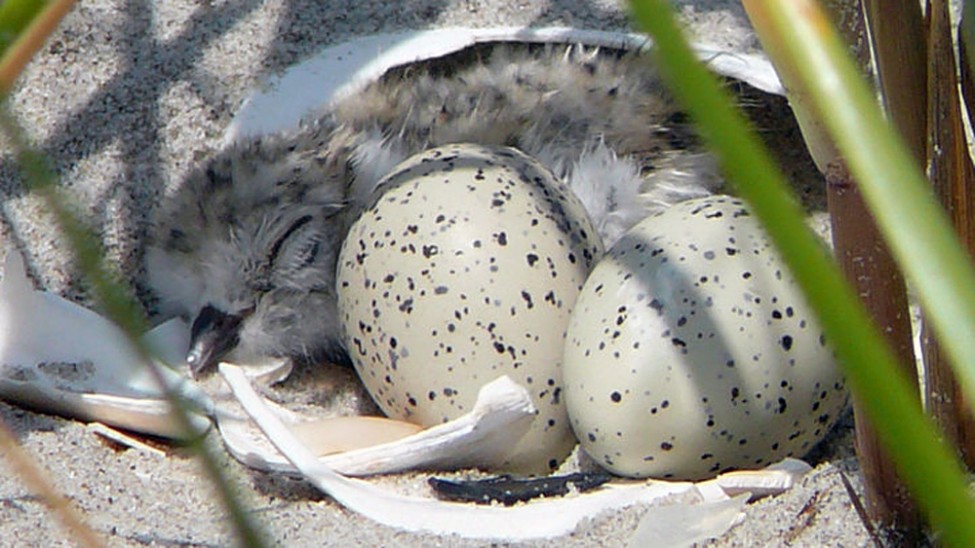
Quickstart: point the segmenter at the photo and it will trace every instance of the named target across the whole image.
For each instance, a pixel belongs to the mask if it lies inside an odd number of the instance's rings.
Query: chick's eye
[[[293,256],[296,262],[293,266],[301,268],[311,265],[315,261],[320,249],[320,241],[317,237],[313,237],[301,242],[294,250]]]
[[[271,248],[268,258],[268,279],[275,288],[281,287],[307,290],[316,284],[322,276],[318,265],[321,261],[324,244],[324,236],[320,226],[310,214],[295,220],[281,235]]]
[[[298,232],[303,227],[312,221],[311,215],[305,215],[293,222],[281,235],[273,244],[268,255],[268,262],[272,265],[278,261],[278,257],[285,245],[285,242]]]
[[[269,280],[265,279],[260,279],[250,284],[250,288],[257,294],[263,294],[272,291],[274,287]]]

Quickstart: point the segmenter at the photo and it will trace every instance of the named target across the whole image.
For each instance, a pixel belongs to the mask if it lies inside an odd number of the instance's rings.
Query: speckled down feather
[[[336,254],[349,226],[387,172],[408,156],[436,145],[463,142],[514,146],[535,157],[570,185],[585,205],[608,247],[627,229],[651,213],[679,200],[708,194],[719,183],[711,158],[702,153],[683,115],[677,111],[646,57],[588,48],[498,46],[477,48],[467,57],[401,68],[306,123],[296,132],[265,137],[229,147],[203,163],[163,204],[147,259],[150,282],[161,298],[161,311],[199,318],[207,307],[240,321],[236,345],[234,358],[289,356],[309,360],[336,359],[341,353],[334,284]]]

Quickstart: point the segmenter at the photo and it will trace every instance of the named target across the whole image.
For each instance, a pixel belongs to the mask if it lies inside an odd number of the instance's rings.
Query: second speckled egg
[[[682,202],[658,216],[644,220],[624,236],[595,268],[576,304],[567,334],[564,371],[567,405],[574,429],[585,451],[606,468],[626,476],[690,479],[709,477],[730,469],[761,467],[788,456],[800,457],[825,435],[847,403],[847,391],[835,360],[809,307],[761,226],[741,201],[723,195]]]
[[[480,387],[504,374],[526,387],[539,411],[529,430],[512,452],[505,468],[525,472],[544,472],[558,465],[575,444],[562,397],[562,353],[568,316],[591,268],[602,252],[601,242],[579,200],[543,166],[515,149],[474,145],[453,145],[430,150],[407,160],[382,181],[379,199],[354,223],[339,255],[337,286],[346,347],[363,382],[379,406],[390,416],[430,427],[471,411]]]

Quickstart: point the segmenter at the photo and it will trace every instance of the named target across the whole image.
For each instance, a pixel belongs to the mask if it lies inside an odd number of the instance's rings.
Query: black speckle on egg
[[[438,246],[433,244],[429,245],[422,245],[422,253],[425,258],[430,258],[438,254],[439,252]]]
[[[786,351],[791,351],[793,344],[793,338],[789,335],[783,335],[780,341],[782,348]]]

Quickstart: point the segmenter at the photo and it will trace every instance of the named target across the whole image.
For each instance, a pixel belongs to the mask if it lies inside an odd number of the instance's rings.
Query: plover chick
[[[367,203],[379,180],[403,159],[430,147],[462,142],[513,146],[535,157],[571,186],[582,200],[608,246],[637,221],[671,203],[706,194],[720,183],[712,160],[701,149],[687,121],[667,93],[649,59],[638,55],[583,47],[487,45],[447,59],[400,68],[303,123],[297,130],[233,144],[202,163],[161,206],[147,257],[149,283],[159,296],[161,313],[180,314],[193,321],[188,361],[195,374],[227,356],[242,361],[280,355],[310,362],[343,360],[334,283],[337,254],[350,224]]]

